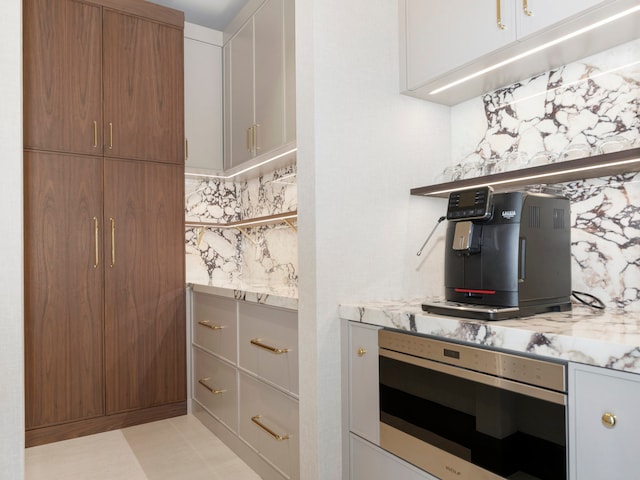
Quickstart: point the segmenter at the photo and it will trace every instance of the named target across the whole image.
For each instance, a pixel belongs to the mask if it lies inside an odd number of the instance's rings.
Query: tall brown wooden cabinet
[[[31,446],[186,413],[185,277],[184,272],[183,13],[139,0],[23,0],[24,37],[25,342],[26,445]]]

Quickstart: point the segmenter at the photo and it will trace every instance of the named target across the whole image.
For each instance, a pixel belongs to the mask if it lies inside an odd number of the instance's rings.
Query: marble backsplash
[[[244,233],[236,228],[186,227],[186,282],[223,286],[243,286],[276,289],[295,289],[297,285],[297,234],[288,224],[278,224],[244,229]],[[187,177],[185,185],[186,222],[204,222],[225,223],[293,211],[297,208],[296,166],[290,166],[253,179],[240,181],[226,181],[222,179],[203,177]]]
[[[475,168],[489,168],[505,158],[531,159],[541,152],[559,161],[576,149],[582,151],[579,156],[600,153],[602,148],[628,149],[640,147],[640,39],[599,54],[500,89],[452,108],[453,160],[463,166],[473,164]],[[571,199],[572,217],[572,277],[573,289],[597,295],[609,308],[640,311],[640,172],[612,177],[582,180],[561,185],[563,192]],[[613,136],[615,143],[606,145]]]

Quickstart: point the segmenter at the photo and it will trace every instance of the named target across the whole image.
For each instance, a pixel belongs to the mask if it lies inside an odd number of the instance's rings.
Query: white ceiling
[[[223,30],[249,0],[147,0],[149,1],[185,12],[185,21],[221,31]]]

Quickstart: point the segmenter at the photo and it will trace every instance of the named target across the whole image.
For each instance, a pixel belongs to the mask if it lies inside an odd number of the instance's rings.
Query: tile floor
[[[25,480],[181,480],[260,480],[259,476],[244,463],[225,445],[193,416],[188,415],[113,431],[25,449]]]

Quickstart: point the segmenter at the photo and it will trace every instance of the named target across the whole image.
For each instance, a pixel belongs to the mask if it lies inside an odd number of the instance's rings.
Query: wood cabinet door
[[[25,201],[24,205],[25,267],[25,367],[26,423],[27,429],[101,416],[104,412],[103,369],[103,248],[99,240],[99,230],[102,224],[102,159],[97,157],[85,157],[46,153],[26,152],[24,157]]]
[[[179,164],[184,164],[184,101],[183,30],[105,9],[103,15],[104,116],[104,156]]]
[[[106,410],[108,414],[186,400],[186,342],[184,250],[184,178],[181,166],[110,159],[105,159],[104,186],[104,209],[105,239],[109,252],[105,268],[105,351],[106,373]]]
[[[102,89],[102,76],[101,7],[72,0],[24,0],[23,5],[23,15],[24,135],[24,147],[28,148],[85,154],[102,155]]]

